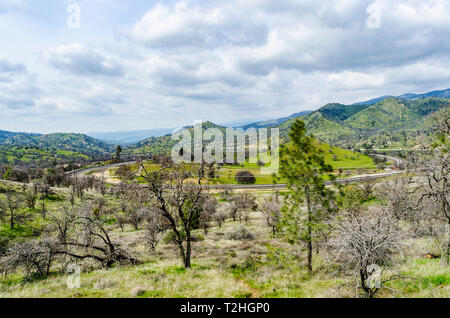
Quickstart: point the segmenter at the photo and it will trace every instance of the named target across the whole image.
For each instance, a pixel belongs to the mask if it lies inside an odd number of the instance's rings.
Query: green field
[[[375,170],[376,166],[373,160],[364,154],[336,147],[333,147],[323,143],[321,143],[321,149],[323,150],[326,162],[332,166],[335,171],[335,174],[339,174],[339,170],[352,171],[350,170],[364,169]],[[261,168],[255,163],[247,162],[243,164],[226,164],[218,168],[218,175],[216,179],[209,181],[214,184],[237,184],[235,177],[238,172],[243,171],[250,171],[256,178],[256,184],[274,184],[274,177],[270,174],[265,174],[261,173]],[[146,163],[145,166],[148,172],[157,170],[159,166],[156,164]],[[130,166],[133,171],[138,171],[140,167],[136,164]],[[117,176],[116,175],[117,168],[111,170],[111,175]],[[275,180],[279,183],[284,183],[284,180]],[[263,166],[270,167],[270,163]],[[325,180],[328,176],[324,176]],[[142,178],[138,177],[138,181]]]

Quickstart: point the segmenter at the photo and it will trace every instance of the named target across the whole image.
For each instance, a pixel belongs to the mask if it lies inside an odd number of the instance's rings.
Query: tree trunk
[[[308,213],[308,221],[307,228],[308,232],[307,245],[308,252],[307,261],[308,270],[309,274],[312,274],[312,256],[313,252],[312,239],[312,230],[311,226],[312,220],[311,201],[310,196],[309,189],[306,189],[305,194],[306,192],[306,197]]]
[[[187,238],[186,247],[185,263],[184,266],[186,268],[191,268],[191,234],[189,229],[186,234],[186,240]]]
[[[14,212],[12,209],[10,212],[10,229],[13,230],[14,230]]]
[[[183,266],[186,266],[186,259],[184,251],[184,249],[182,241],[178,241],[180,242],[177,242],[179,248],[180,256]]]
[[[445,231],[444,238],[442,246],[441,259],[441,266],[443,267],[447,267],[449,266],[450,246],[450,219],[448,219],[448,221],[446,225],[445,226]]]

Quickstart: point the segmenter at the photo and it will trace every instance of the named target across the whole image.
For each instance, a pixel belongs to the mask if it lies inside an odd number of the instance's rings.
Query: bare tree
[[[369,200],[375,189],[376,181],[375,179],[365,177],[358,185],[358,186],[362,192],[364,200],[366,201]]]
[[[116,221],[122,232],[124,232],[125,225],[128,223],[128,218],[122,213],[121,212],[117,212],[115,215],[115,217]]]
[[[216,213],[217,209],[218,202],[216,198],[214,197],[207,197],[204,201],[202,205],[202,210],[199,216],[199,225],[204,231],[207,235],[211,220],[213,219],[213,215]]]
[[[414,222],[414,218],[412,218],[412,207],[411,200],[415,190],[411,188],[413,184],[412,177],[402,177],[398,176],[394,179],[386,182],[379,185],[378,190],[380,197],[386,200],[386,206],[393,214],[397,219],[404,218],[408,218]]]
[[[435,142],[431,144],[424,142],[422,144],[423,150],[416,160],[419,174],[420,172],[424,178],[420,188],[421,192],[418,202],[418,206],[422,203],[424,199],[431,199],[435,201],[438,207],[437,212],[446,220],[445,225],[445,231],[441,255],[441,264],[445,267],[449,266],[450,248],[450,155],[449,122],[450,108],[445,108],[440,115],[434,118],[435,126]]]
[[[54,217],[52,221],[58,238],[58,244],[59,248],[57,254],[67,255],[69,257],[81,260],[86,259],[93,259],[98,261],[105,267],[110,267],[117,262],[136,264],[140,262],[127,254],[120,246],[120,244],[112,240],[104,216],[95,213],[92,205],[86,204],[81,207],[72,211],[67,209],[62,210],[61,216]]]
[[[127,210],[127,217],[128,223],[132,225],[136,231],[137,230],[138,230],[142,222],[147,218],[149,213],[149,209],[145,207],[140,207],[137,205],[130,205],[128,209]]]
[[[272,235],[276,235],[277,230],[277,226],[280,220],[281,216],[281,212],[282,204],[279,200],[278,196],[273,195],[264,198],[260,201],[259,205],[264,216],[267,224],[272,230]]]
[[[6,195],[6,205],[9,212],[10,222],[10,229],[13,230],[16,222],[19,218],[18,211],[19,210],[21,206],[21,202],[19,198],[15,195],[14,196],[11,192],[7,192]]]
[[[234,220],[232,221],[236,221],[238,217],[239,211],[239,207],[236,201],[235,200],[231,200],[231,201],[227,203],[226,209],[228,210],[229,216]]]
[[[334,234],[327,244],[334,261],[341,265],[346,269],[354,272],[359,276],[358,283],[358,287],[361,288],[365,296],[371,298],[382,288],[384,282],[380,279],[379,281],[372,281],[373,270],[382,267],[388,267],[393,255],[397,252],[401,252],[404,239],[404,235],[397,225],[398,220],[384,208],[380,209],[346,212],[335,218],[334,226],[335,230]]]
[[[101,193],[103,197],[106,195],[107,190],[107,186],[106,181],[104,176],[99,177],[101,178],[96,178],[95,181],[95,188]]]
[[[247,192],[237,195],[235,198],[236,205],[238,209],[238,215],[239,221],[245,220],[244,221],[247,226],[250,216],[250,211],[256,211],[257,207],[258,207],[255,196]]]
[[[25,193],[25,197],[27,205],[29,209],[35,209],[35,205],[37,200],[38,194],[38,185],[37,183],[33,183],[33,185]]]
[[[49,238],[45,238],[40,241],[34,240],[22,243],[18,243],[10,247],[4,257],[0,259],[0,272],[6,275],[13,272],[17,271],[18,268],[23,267],[25,272],[25,278],[27,279],[33,276],[37,276],[42,277],[48,275],[50,271],[51,265],[57,252],[57,245],[54,239]]]
[[[45,198],[44,196],[41,196],[41,198],[39,206],[41,213],[42,218],[45,220],[46,218],[47,209],[46,205]]]
[[[156,250],[155,249],[161,238],[160,239],[161,234],[170,228],[170,224],[166,218],[162,216],[162,214],[155,210],[157,209],[152,209],[149,214],[147,218],[147,223],[145,229],[145,235],[146,243],[152,250]]]
[[[140,163],[141,167],[141,176],[144,180],[146,184],[146,188],[155,204],[160,215],[167,219],[175,236],[175,242],[179,250],[180,257],[185,268],[191,268],[192,238],[191,233],[195,216],[202,211],[201,207],[202,201],[205,197],[204,191],[205,189],[204,181],[209,169],[213,166],[204,163],[195,165],[181,164],[176,164],[168,160],[161,163],[161,168],[156,171],[148,171],[144,163]]]
[[[84,196],[85,191],[89,188],[89,182],[88,178],[84,177],[79,177],[75,174],[70,180],[70,182],[74,196],[76,194],[81,201],[83,202]]]
[[[223,208],[220,208],[214,213],[213,218],[215,222],[216,222],[218,227],[221,228],[224,222],[226,221],[228,214],[227,210]]]

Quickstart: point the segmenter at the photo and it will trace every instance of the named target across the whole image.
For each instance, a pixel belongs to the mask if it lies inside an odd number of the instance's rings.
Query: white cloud
[[[5,59],[0,58],[0,74],[5,73],[11,74],[12,73],[21,73],[26,71],[26,69],[24,65],[10,62]]]
[[[42,59],[49,68],[44,67],[48,72],[30,82],[37,91],[27,90],[25,79],[37,66],[23,62],[26,66],[0,60],[0,104],[8,105],[24,118],[31,115],[44,121],[49,115],[61,118],[85,118],[78,121],[66,121],[61,129],[110,130],[181,126],[200,118],[221,122],[279,117],[303,110],[317,108],[329,102],[351,103],[387,94],[398,95],[407,92],[421,92],[450,86],[450,37],[450,2],[443,0],[425,1],[403,0],[399,1],[377,0],[296,0],[274,1],[269,0],[187,1],[163,2],[143,11],[137,8],[125,19],[117,22],[114,39],[95,35],[92,28],[85,27],[96,23],[84,20],[82,30],[56,33],[44,50],[32,47],[26,49],[35,52],[40,51]],[[373,4],[380,9],[381,28],[367,28],[368,15],[367,7]],[[89,19],[88,1],[82,3],[83,19]],[[104,10],[105,17],[119,17],[121,12],[110,13]],[[28,114],[23,109],[13,105],[27,105]],[[117,3],[111,10],[119,10]],[[94,122],[97,128],[89,127]]]
[[[123,74],[122,66],[115,60],[96,49],[90,48],[78,43],[73,43],[50,48],[42,54],[46,63],[59,70],[77,75],[82,75],[87,76],[94,75],[115,76],[119,76]]]
[[[17,10],[23,10],[28,8],[28,4],[26,0],[0,0],[0,14],[5,12]]]
[[[158,4],[147,13],[143,17],[140,21],[133,26],[126,34],[133,39],[150,47],[156,49],[160,48],[167,49],[183,47],[188,47],[196,50],[207,47],[211,47],[231,45],[257,45],[265,41],[267,31],[267,27],[257,14],[250,16],[245,16],[238,10],[231,5],[209,7],[191,6],[186,2],[182,1],[170,7],[160,4]]]

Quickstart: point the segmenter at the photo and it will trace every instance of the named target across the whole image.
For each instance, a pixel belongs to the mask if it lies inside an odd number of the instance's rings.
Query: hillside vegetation
[[[32,162],[38,163],[54,161],[86,160],[107,155],[113,152],[114,147],[98,140],[82,134],[58,133],[44,135],[23,133],[16,133],[0,131],[0,163],[11,164],[26,164]]]
[[[312,113],[302,113],[297,116],[284,118],[280,122],[276,120],[246,125],[242,128],[279,128],[282,142],[287,142],[289,129],[295,120],[302,119],[305,123],[309,133],[326,143],[348,149],[363,148],[406,148],[416,146],[416,137],[420,134],[428,135],[432,128],[429,123],[430,116],[442,109],[450,106],[450,99],[431,97],[412,99],[403,99],[395,97],[387,97],[374,104],[365,104],[345,105],[336,103],[327,105]],[[170,136],[148,138],[147,139],[127,148],[124,153],[135,155],[162,154],[169,154],[176,141],[172,140]],[[225,128],[209,122],[203,124],[203,129],[214,127],[224,131]]]
[[[379,148],[412,147],[416,146],[415,137],[421,134],[429,134],[432,128],[429,124],[429,117],[442,109],[450,106],[450,98],[423,98],[411,100],[390,97],[372,105],[352,105],[330,104],[307,116],[302,118],[305,122],[309,132],[325,142],[346,148],[368,148],[372,147]],[[290,120],[280,125],[282,136],[286,137],[288,129],[294,120]]]
[[[347,149],[366,148],[412,148],[417,146],[417,135],[429,135],[431,130],[430,117],[437,112],[450,106],[449,90],[421,94],[406,94],[399,97],[387,97],[350,105],[335,103],[328,104],[313,112],[303,112],[287,117],[249,124],[240,128],[280,128],[281,142],[288,142],[288,132],[293,122],[297,119],[303,119],[309,132],[325,143]],[[115,146],[82,134],[67,134],[59,133],[46,135],[25,133],[15,133],[0,130],[0,163],[13,164],[57,160],[67,161],[74,160],[97,159],[101,157],[109,156],[115,151]],[[177,141],[173,140],[170,135],[159,137],[152,137],[123,148],[123,156],[146,156],[168,154]],[[203,129],[217,128],[224,132],[226,128],[208,121],[203,123]],[[193,129],[192,125],[187,127],[192,135]]]

